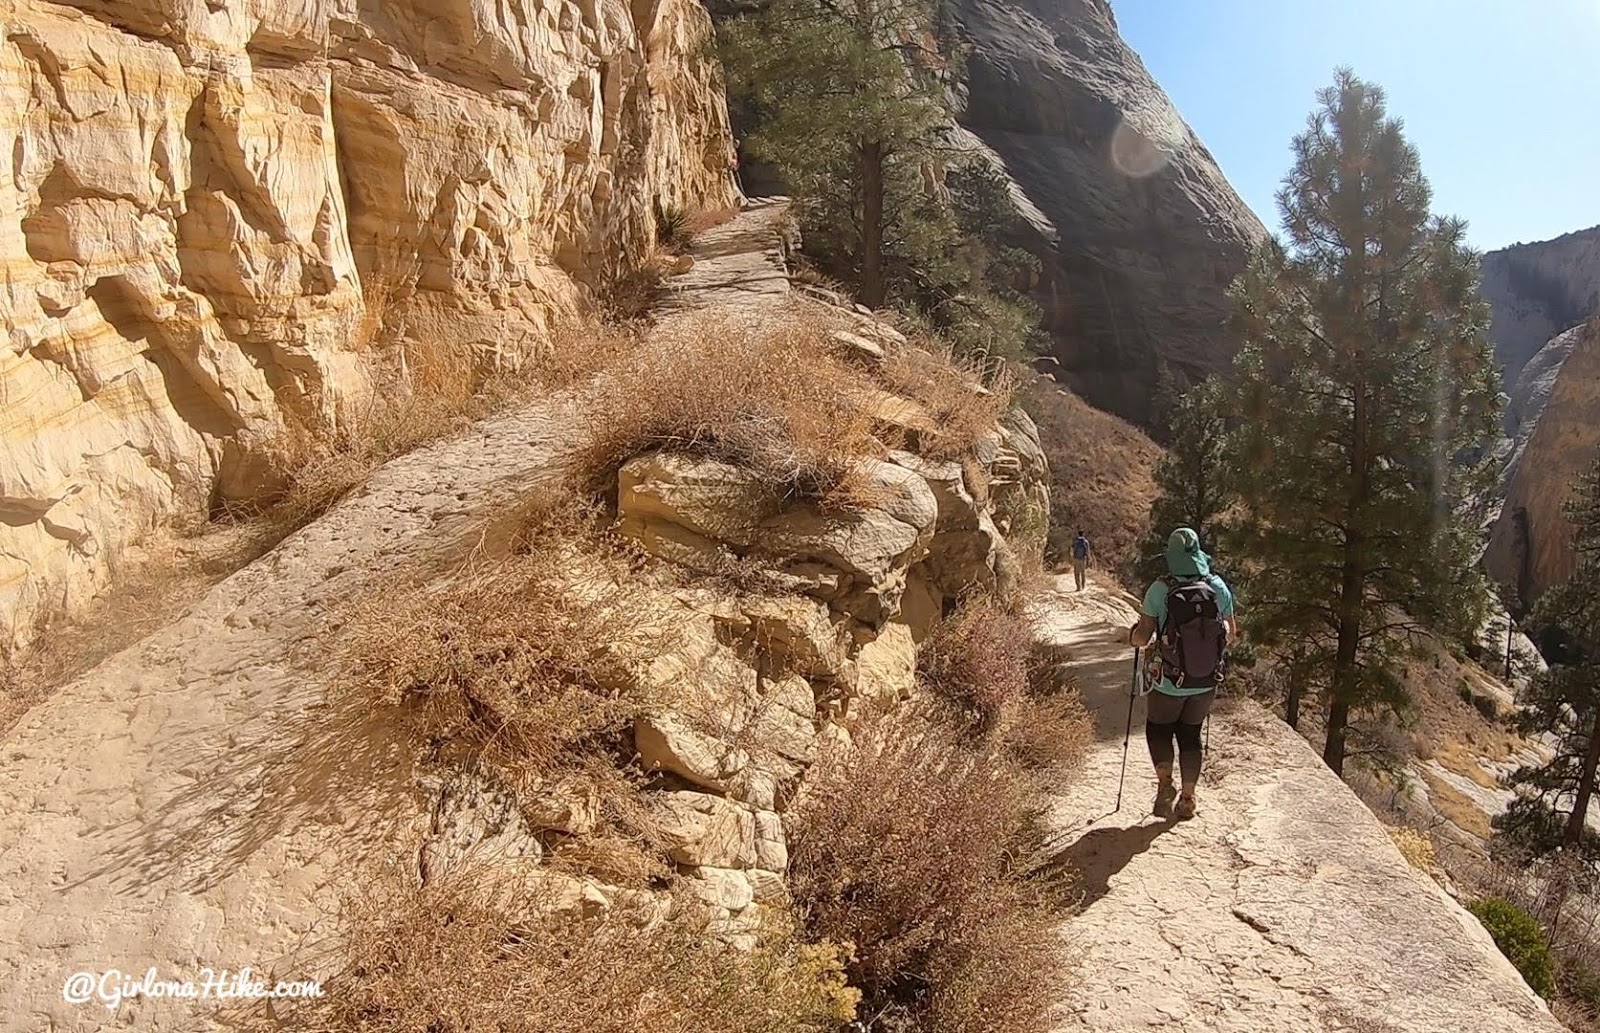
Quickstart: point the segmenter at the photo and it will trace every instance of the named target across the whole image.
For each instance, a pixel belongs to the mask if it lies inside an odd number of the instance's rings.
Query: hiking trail
[[[201,979],[200,969],[252,969],[265,980],[309,978],[295,960],[327,933],[349,873],[376,861],[416,867],[415,846],[430,816],[413,768],[412,748],[378,715],[332,715],[324,694],[330,651],[349,606],[389,585],[419,582],[482,551],[494,554],[517,529],[520,508],[556,482],[562,456],[583,434],[582,387],[488,419],[458,437],[430,444],[389,462],[326,514],[211,589],[186,614],[54,691],[0,739],[0,1031],[215,1028],[216,1001],[132,1000],[115,1009],[63,1000],[64,981],[73,973],[120,969],[136,982],[153,966],[159,979]],[[691,273],[667,284],[671,309],[781,301],[788,291],[780,252],[773,246],[788,209],[785,199],[765,199],[695,241]]]
[[[1214,715],[1194,820],[1168,823],[1150,815],[1155,785],[1142,733],[1143,701],[1135,706],[1122,809],[1113,814],[1133,659],[1126,632],[1137,616],[1137,602],[1097,573],[1083,593],[1074,592],[1069,573],[1035,607],[1038,634],[1069,666],[1095,721],[1095,743],[1076,783],[1063,788],[1052,817],[1058,859],[1080,868],[1081,911],[1064,928],[1080,964],[1062,1028],[1116,1031],[1162,1029],[1215,1033],[1258,1033],[1267,1029],[1311,1033],[1487,1033],[1562,1030],[1478,923],[1428,876],[1408,865],[1375,817],[1287,725],[1251,701],[1223,698]]]

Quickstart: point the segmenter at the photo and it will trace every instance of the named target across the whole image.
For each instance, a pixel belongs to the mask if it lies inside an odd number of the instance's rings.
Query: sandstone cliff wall
[[[700,49],[710,22],[696,0],[131,0],[83,0],[73,6],[0,0],[0,102],[11,173],[0,181],[1,314],[7,334],[0,362],[0,646],[27,639],[34,617],[91,595],[128,541],[176,512],[248,495],[262,486],[265,445],[291,420],[328,427],[361,404],[385,347],[401,339],[474,349],[490,362],[537,346],[555,314],[572,308],[652,242],[654,203],[721,206],[736,199],[724,166],[729,140],[720,82]]]
[[[952,15],[971,48],[962,125],[1005,167],[1017,188],[1019,208],[1035,229],[1024,245],[1040,257],[1043,269],[1033,297],[1044,309],[1064,381],[1098,406],[1147,424],[1155,411],[1151,397],[1158,367],[1167,367],[1180,389],[1227,365],[1238,345],[1225,326],[1230,309],[1224,292],[1266,232],[1134,53],[1119,37],[1112,11],[1102,0],[954,0]]]
[[[1492,529],[1484,562],[1497,581],[1516,585],[1524,600],[1530,602],[1546,589],[1573,573],[1575,561],[1571,529],[1560,511],[1576,477],[1595,460],[1600,444],[1600,321],[1592,321],[1558,337],[1552,344],[1566,354],[1547,387],[1541,413],[1524,440],[1507,480],[1505,499]]]

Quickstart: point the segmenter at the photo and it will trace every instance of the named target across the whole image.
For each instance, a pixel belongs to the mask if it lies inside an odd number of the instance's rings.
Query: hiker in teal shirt
[[[1223,578],[1211,572],[1210,558],[1201,548],[1197,532],[1182,526],[1170,534],[1165,556],[1169,575],[1152,583],[1145,593],[1140,620],[1130,631],[1131,644],[1143,647],[1159,636],[1162,676],[1147,699],[1145,734],[1159,786],[1152,812],[1161,817],[1191,818],[1195,812],[1195,791],[1202,763],[1201,729],[1214,702],[1227,640],[1236,633],[1233,594]],[[1169,596],[1182,601],[1178,611],[1184,619],[1182,628],[1168,628]],[[1181,792],[1174,789],[1172,779],[1175,751],[1181,772]]]

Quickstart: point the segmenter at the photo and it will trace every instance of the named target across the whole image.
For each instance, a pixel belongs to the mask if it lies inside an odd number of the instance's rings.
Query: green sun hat
[[[1210,557],[1201,549],[1199,537],[1193,529],[1181,526],[1169,535],[1165,557],[1169,572],[1175,577],[1202,577],[1210,574]]]

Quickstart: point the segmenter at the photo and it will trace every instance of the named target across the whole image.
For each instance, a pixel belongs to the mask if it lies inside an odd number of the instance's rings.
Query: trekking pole
[[[1133,663],[1133,672],[1131,676],[1124,742],[1116,803],[1113,813],[1119,812],[1122,800],[1128,754],[1132,717],[1137,691],[1138,668],[1141,648],[1136,646]]]

